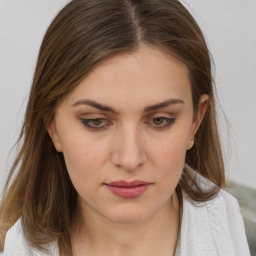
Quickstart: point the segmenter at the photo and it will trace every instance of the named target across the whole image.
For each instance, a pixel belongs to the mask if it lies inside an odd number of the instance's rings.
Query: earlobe
[[[193,137],[189,140],[187,150],[189,150],[193,147],[194,143],[194,137]]]
[[[56,150],[56,151],[61,152],[62,152],[62,149],[60,141],[58,134],[56,130],[56,126],[54,122],[55,121],[51,122],[49,126],[47,128],[48,133]]]

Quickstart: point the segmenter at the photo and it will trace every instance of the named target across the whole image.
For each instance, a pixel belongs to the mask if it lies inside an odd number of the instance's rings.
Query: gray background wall
[[[220,127],[222,138],[228,178],[239,183],[256,189],[256,173],[255,166],[256,152],[255,148],[256,140],[256,119],[255,115],[256,109],[256,17],[256,0],[183,0],[183,2],[199,23],[204,32],[216,66],[216,84],[221,107],[222,107],[229,122],[229,129],[222,114],[220,118]],[[42,38],[47,27],[60,8],[66,4],[68,0],[0,0],[0,134],[0,191],[1,191],[14,155],[7,156],[17,138],[21,125],[38,52]]]

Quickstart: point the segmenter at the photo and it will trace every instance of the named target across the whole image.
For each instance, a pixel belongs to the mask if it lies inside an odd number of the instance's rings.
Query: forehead
[[[191,89],[188,69],[185,64],[176,58],[156,48],[145,46],[141,46],[136,52],[122,53],[111,57],[103,61],[66,97],[66,101],[70,104],[73,102],[83,98],[96,100],[102,103],[111,104],[121,108],[135,104],[143,106],[169,99],[170,98],[179,98],[185,101],[191,101]]]

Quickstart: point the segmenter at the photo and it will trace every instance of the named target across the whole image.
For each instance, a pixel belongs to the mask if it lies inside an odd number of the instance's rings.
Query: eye
[[[82,119],[81,122],[82,122],[84,126],[88,127],[89,129],[96,130],[103,129],[110,125],[108,121],[106,120],[108,119],[102,118],[97,118],[93,119]]]
[[[149,121],[145,122],[149,124],[155,129],[161,129],[168,128],[175,122],[175,118],[170,118],[163,116],[152,117]]]
[[[92,119],[81,119],[82,124],[86,127],[92,130],[99,130],[104,129],[111,125],[110,121],[104,118],[96,118]],[[175,120],[174,118],[170,118],[163,116],[156,116],[158,117],[150,118],[149,121],[146,121],[146,124],[150,124],[154,129],[166,129],[170,127],[174,122]]]

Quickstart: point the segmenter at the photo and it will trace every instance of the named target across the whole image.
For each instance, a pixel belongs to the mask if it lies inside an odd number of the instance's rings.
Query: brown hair
[[[50,25],[44,37],[39,54],[23,126],[18,142],[22,142],[21,148],[12,167],[5,187],[0,209],[0,230],[3,244],[6,231],[22,216],[22,224],[26,237],[32,246],[40,250],[45,250],[47,244],[54,240],[58,241],[59,249],[62,254],[71,248],[70,239],[70,230],[72,217],[76,203],[77,194],[68,176],[62,154],[57,153],[47,132],[46,128],[53,119],[56,106],[59,100],[80,83],[99,62],[108,57],[121,52],[137,50],[141,44],[154,45],[182,60],[188,67],[190,74],[194,111],[196,112],[200,95],[205,94],[209,95],[209,101],[205,116],[195,138],[195,146],[186,154],[186,162],[199,173],[216,184],[216,188],[204,193],[196,183],[185,170],[182,178],[176,189],[181,198],[181,190],[186,192],[191,198],[197,201],[205,201],[215,196],[225,182],[223,161],[216,122],[216,116],[210,54],[201,31],[194,19],[178,0],[73,0],[62,9]]]

